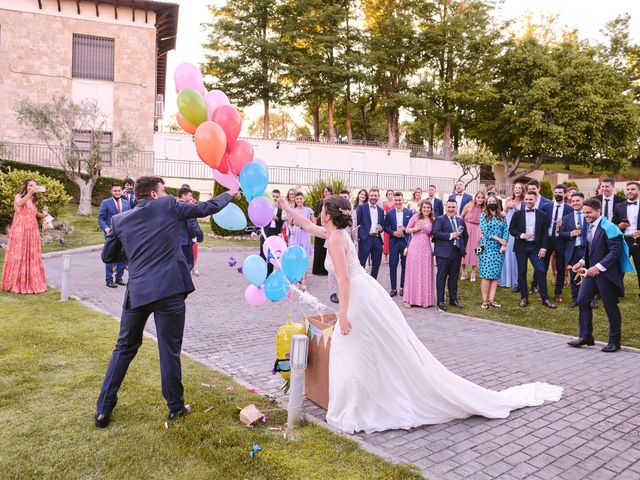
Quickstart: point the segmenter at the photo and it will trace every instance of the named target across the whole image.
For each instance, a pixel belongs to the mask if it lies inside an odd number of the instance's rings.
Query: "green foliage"
[[[38,210],[41,211],[47,205],[50,214],[55,217],[59,215],[64,207],[72,198],[66,192],[63,184],[55,179],[41,174],[37,171],[21,170],[14,170],[6,173],[0,172],[0,219],[12,219],[14,212],[14,197],[21,192],[23,182],[27,179],[34,179],[38,185],[46,187],[46,191],[38,194]]]
[[[578,186],[576,182],[572,181],[564,181],[563,183],[567,188],[572,187],[578,188]]]
[[[306,188],[305,204],[309,207],[313,209],[316,216],[319,215],[318,206],[319,202],[323,199],[323,192],[325,187],[329,186],[335,195],[338,195],[342,189],[349,189],[349,187],[345,181],[340,179],[331,178],[329,179],[320,179]]]
[[[454,159],[454,162],[461,168],[462,172],[458,179],[459,180],[464,180],[467,185],[480,177],[482,167],[486,167],[494,165],[496,162],[496,156],[486,147],[481,145],[472,152],[467,153],[457,154]]]
[[[212,215],[210,219],[211,229],[214,234],[225,237],[228,236],[237,236],[246,234],[246,231],[230,231],[222,228],[215,223]],[[231,203],[233,203],[239,206],[247,219],[248,229],[253,228],[248,215],[248,203],[245,196],[241,196],[241,199],[233,199]],[[219,195],[229,190],[215,181],[213,195],[215,196]]]
[[[551,199],[553,198],[553,193],[552,188],[550,182],[546,180],[542,180],[540,183],[540,195],[546,198]]]

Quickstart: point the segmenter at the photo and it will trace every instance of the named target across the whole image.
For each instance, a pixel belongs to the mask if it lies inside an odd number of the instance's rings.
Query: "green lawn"
[[[451,307],[449,311],[453,313],[460,313],[471,316],[574,336],[578,334],[578,308],[570,309],[571,292],[568,285],[563,288],[563,300],[555,311],[542,306],[539,301],[539,295],[530,295],[530,305],[524,309],[519,307],[520,293],[512,293],[510,288],[498,288],[495,300],[503,305],[501,309],[491,308],[485,311],[481,307],[480,281],[473,283],[468,280],[459,281],[459,294],[464,305],[462,309]],[[625,274],[625,286],[626,296],[620,300],[620,308],[622,315],[622,341],[624,345],[640,348],[640,317],[637,310],[640,305],[639,291],[636,274]],[[594,335],[597,340],[608,342],[608,321],[600,301],[599,308],[594,311]],[[549,280],[548,287],[552,299],[553,297],[553,286]]]
[[[541,170],[548,170],[562,173],[583,174],[586,176],[592,176],[596,177],[605,175],[602,173],[591,173],[589,167],[582,165],[571,165],[569,170],[565,169],[565,165],[558,163],[544,163],[538,168]],[[640,167],[631,166],[626,169],[617,173],[622,177],[629,179],[637,180],[640,176]],[[526,162],[522,162],[520,168],[530,167],[533,164]]]
[[[229,378],[216,373],[188,358],[182,358],[186,399],[195,405],[193,414],[164,428],[167,411],[161,395],[156,342],[146,338],[125,379],[111,425],[105,430],[95,429],[92,417],[103,374],[118,331],[118,324],[112,318],[95,312],[75,301],[59,302],[59,291],[50,291],[39,296],[22,296],[0,293],[0,422],[0,477],[10,479],[34,478],[101,479],[155,478],[162,479],[341,479],[345,478],[414,479],[421,478],[417,471],[406,466],[393,465],[365,452],[353,442],[316,425],[308,425],[291,432],[287,440],[280,431],[268,430],[286,423],[286,412],[269,412],[267,424],[251,428],[244,427],[238,420],[238,409],[254,402],[261,408],[274,408],[264,397],[249,392],[237,385],[230,393],[226,388],[234,384]],[[254,442],[263,447],[255,459],[248,456]]]

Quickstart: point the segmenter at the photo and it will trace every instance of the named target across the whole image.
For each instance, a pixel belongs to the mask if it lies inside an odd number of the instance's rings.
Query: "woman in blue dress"
[[[502,270],[509,236],[507,223],[502,214],[496,197],[492,195],[487,198],[486,206],[480,217],[480,228],[482,237],[480,242],[479,267],[480,284],[482,297],[482,308],[487,309],[491,307],[500,308],[501,304],[495,301],[495,295]]]
[[[517,293],[517,281],[518,277],[516,257],[513,248],[515,240],[513,236],[509,236],[502,273],[499,282],[499,286],[511,288]],[[517,183],[513,185],[512,196],[507,199],[505,206],[505,218],[508,227],[515,212],[520,209],[524,198],[525,190],[523,184]]]

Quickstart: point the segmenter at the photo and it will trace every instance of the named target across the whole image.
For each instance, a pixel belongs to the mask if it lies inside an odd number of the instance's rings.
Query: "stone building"
[[[153,150],[156,121],[162,114],[168,51],[175,48],[177,29],[178,5],[159,1],[138,0],[0,0],[0,134],[0,138],[4,143],[4,158],[46,164],[54,162],[51,154],[26,127],[17,123],[14,108],[18,98],[26,97],[38,102],[49,102],[56,96],[65,96],[79,102],[84,99],[95,100],[106,118],[103,139],[116,141],[124,130],[136,138],[141,150],[128,165],[121,165],[115,152],[107,154],[102,175],[120,176],[126,173],[133,175],[153,172]],[[74,131],[72,142],[80,150],[86,145],[87,131]]]

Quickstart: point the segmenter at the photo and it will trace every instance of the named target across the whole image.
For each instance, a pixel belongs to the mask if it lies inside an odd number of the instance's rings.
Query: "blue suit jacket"
[[[101,230],[106,233],[106,229],[111,227],[112,219],[114,216],[118,214],[116,205],[114,197],[110,197],[103,200],[100,205],[98,217],[98,224]],[[120,199],[121,209],[121,213],[130,210],[130,203],[123,198]]]
[[[560,231],[560,237],[566,242],[565,251],[565,258],[568,263],[574,254],[576,237],[571,237],[571,231],[575,230],[576,226],[574,216],[574,211],[562,218],[563,222]],[[581,245],[584,247],[587,243],[587,222],[582,214],[582,224]]]
[[[145,199],[136,203],[134,209],[114,217],[112,221],[112,229],[105,242],[102,253],[102,260],[106,263],[128,262],[129,276],[125,299],[125,307],[136,308],[169,296],[182,293],[187,294],[195,290],[190,271],[180,245],[178,230],[187,219],[203,217],[216,213],[226,206],[233,199],[227,192],[205,202],[190,204],[183,202],[177,202],[173,196],[167,196],[156,199]]]
[[[438,217],[444,214],[444,208],[443,201],[437,198],[434,198],[432,204],[433,211],[434,215],[434,217]]]
[[[437,257],[443,257],[447,258],[451,256],[452,251],[454,247],[454,239],[449,240],[451,232],[453,234],[453,229],[447,215],[443,215],[436,218],[433,225],[432,234],[434,241],[434,255]],[[455,216],[458,227],[463,226],[465,227],[460,238],[461,243],[460,248],[462,257],[466,255],[466,246],[468,239],[468,232],[464,221],[460,216]]]
[[[624,275],[622,272],[620,264],[620,257],[624,255],[623,236],[619,235],[613,238],[609,239],[600,223],[593,234],[591,247],[587,246],[583,259],[587,268],[594,266],[599,263],[607,270],[598,275],[603,275],[619,289],[620,295],[624,295]]]
[[[527,241],[520,238],[521,234],[526,233],[526,211],[521,209],[515,212],[511,220],[509,227],[509,234],[514,237],[514,253],[524,252]],[[546,215],[541,210],[535,210],[535,234],[534,241],[537,250],[544,248],[546,250],[548,247],[548,231],[549,223]]]
[[[473,200],[473,196],[463,191],[463,195],[460,207],[460,212],[459,210],[458,214],[462,212],[467,203],[471,202]],[[455,201],[456,199],[456,195],[457,194],[453,193],[449,196],[448,200],[451,201]]]
[[[135,206],[135,202],[134,193],[133,191],[130,192],[126,190],[123,190],[122,198],[125,198],[125,196],[129,196],[127,200],[131,209]]]
[[[370,203],[359,205],[356,211],[356,219],[358,227],[358,239],[361,241],[365,241],[370,238],[369,233],[371,229],[371,216],[369,211]],[[384,210],[379,206],[377,206],[378,218],[378,224],[383,225],[385,216]]]
[[[542,204],[542,200],[541,202],[540,210],[545,213],[546,216],[549,223],[548,222],[549,227],[553,221],[555,210],[553,201]],[[562,219],[573,212],[573,209],[565,202],[562,207],[558,213],[558,219]]]
[[[390,245],[395,245],[399,243],[404,247],[408,246],[410,235],[405,233],[405,236],[400,238],[395,237],[393,234],[397,230],[398,224],[397,226],[396,212],[395,208],[388,211],[383,222],[383,228],[386,233],[390,235]],[[407,208],[403,208],[403,226],[406,227],[413,215],[412,211]]]

